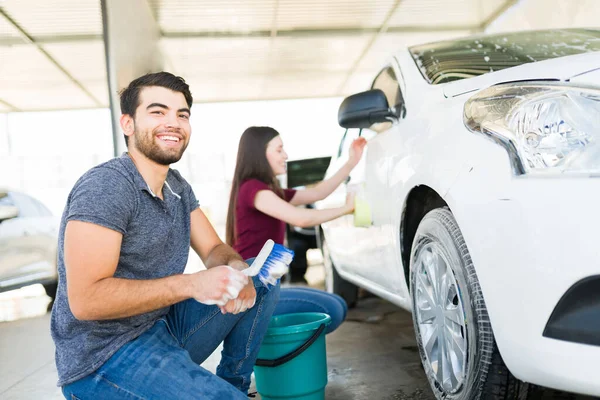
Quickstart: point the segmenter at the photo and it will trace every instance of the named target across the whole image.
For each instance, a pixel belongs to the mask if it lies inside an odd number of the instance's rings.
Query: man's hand
[[[252,279],[249,279],[249,283],[241,290],[237,298],[229,301],[226,305],[220,307],[222,313],[224,314],[229,313],[236,314],[244,312],[251,308],[255,305],[256,297],[256,291]]]
[[[221,306],[225,306],[230,300],[238,298],[241,292],[248,284],[249,280],[247,276],[241,272],[229,266],[222,265],[192,274],[191,296],[197,301],[204,304],[211,305],[215,304]]]
[[[242,312],[244,312],[254,306],[256,298],[256,292],[253,281],[249,277],[249,282],[242,290],[236,299],[230,301],[224,306],[220,307],[222,314],[231,313],[236,314]],[[242,271],[250,266],[246,263],[239,260],[233,260],[228,263],[233,268]]]

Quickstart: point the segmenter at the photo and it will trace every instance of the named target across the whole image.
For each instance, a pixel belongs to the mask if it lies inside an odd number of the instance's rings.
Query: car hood
[[[445,97],[453,97],[501,83],[507,82],[531,80],[568,80],[573,77],[581,75],[600,68],[600,52],[593,52],[530,63],[486,74],[476,77],[457,81],[445,84],[443,91]]]

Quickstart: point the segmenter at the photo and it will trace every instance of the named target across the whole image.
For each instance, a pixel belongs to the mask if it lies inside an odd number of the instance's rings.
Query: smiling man
[[[237,253],[221,241],[201,210],[190,186],[170,164],[180,160],[191,138],[190,120],[192,97],[185,80],[165,72],[141,76],[121,92],[121,124],[129,152],[89,170],[76,183],[69,196],[61,221],[58,259],[59,287],[52,313],[51,331],[56,347],[56,362],[60,385],[66,398],[223,399],[245,398],[258,349],[279,296],[279,287],[268,290],[257,280],[250,280],[240,271],[248,266]],[[208,269],[192,274],[183,274],[191,245]],[[199,366],[223,342],[222,358],[216,376]]]

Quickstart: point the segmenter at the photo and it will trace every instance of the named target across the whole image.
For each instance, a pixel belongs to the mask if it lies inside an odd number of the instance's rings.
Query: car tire
[[[530,386],[518,380],[508,371],[497,348],[481,289],[468,249],[455,219],[448,208],[439,208],[429,212],[419,224],[412,246],[410,261],[410,286],[413,309],[413,324],[423,367],[436,398],[441,399],[526,399]]]
[[[358,298],[359,288],[352,283],[342,278],[337,271],[335,266],[330,256],[329,250],[325,239],[321,232],[321,241],[320,245],[323,257],[323,262],[325,273],[325,288],[327,292],[336,294],[343,298],[347,304],[348,308],[352,308],[356,306]]]

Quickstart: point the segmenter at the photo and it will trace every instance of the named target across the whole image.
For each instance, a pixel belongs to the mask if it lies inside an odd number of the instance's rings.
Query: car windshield
[[[425,79],[431,84],[439,84],[462,79],[469,78],[500,70],[525,64],[544,60],[590,52],[600,51],[600,30],[590,29],[566,29],[556,30],[536,31],[489,35],[420,45],[409,48],[412,56]]]

